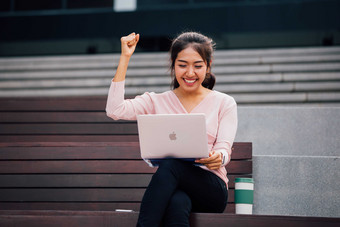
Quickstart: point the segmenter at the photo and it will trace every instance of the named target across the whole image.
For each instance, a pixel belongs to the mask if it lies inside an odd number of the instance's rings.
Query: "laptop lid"
[[[198,158],[209,157],[206,127],[205,114],[156,114],[154,115],[141,115],[137,116],[137,120],[141,153],[142,159],[154,159],[173,158],[194,159]]]

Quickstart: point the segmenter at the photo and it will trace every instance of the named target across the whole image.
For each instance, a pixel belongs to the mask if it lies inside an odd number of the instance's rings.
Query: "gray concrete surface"
[[[334,107],[244,107],[240,106],[238,110],[239,114],[239,127],[235,141],[249,141],[253,143],[253,177],[255,181],[254,208],[254,214],[335,217],[340,217],[340,107]]]

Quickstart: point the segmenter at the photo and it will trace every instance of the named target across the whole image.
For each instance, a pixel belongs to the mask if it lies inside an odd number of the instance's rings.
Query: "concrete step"
[[[300,47],[296,48],[280,48],[258,49],[232,50],[218,50],[214,53],[215,58],[226,57],[246,57],[269,56],[310,56],[323,55],[340,54],[340,47]],[[119,59],[119,54],[99,54],[97,55],[78,55],[56,56],[52,56],[48,57],[44,56],[18,57],[10,57],[0,58],[0,65],[12,64],[17,62],[19,63],[36,62],[40,63],[53,62],[71,62],[94,61],[114,61]],[[167,52],[154,52],[152,53],[135,53],[132,58],[132,61],[143,61],[152,59],[153,60],[161,59],[166,60],[169,56]]]
[[[308,48],[289,48],[242,50],[216,50],[214,59],[215,65],[252,64],[292,63],[301,62],[313,62],[340,61],[340,47],[324,47]],[[119,58],[119,54],[101,54],[97,55],[85,55],[37,57],[14,57],[0,58],[0,70],[4,71],[7,70],[53,69],[57,68],[62,69],[62,68],[66,69],[84,67],[89,68],[108,67],[112,67],[118,63]],[[131,60],[130,67],[163,67],[168,65],[169,54],[165,52],[159,53],[136,53]]]
[[[295,72],[287,73],[258,73],[248,74],[226,75],[218,75],[216,79],[218,84],[219,83],[253,83],[251,82],[259,83],[264,82],[262,83],[269,82],[284,82],[307,81],[340,81],[340,72],[313,72],[303,73]]]
[[[297,72],[325,72],[340,71],[340,62],[333,62],[329,63],[314,63],[310,64],[306,63],[296,64],[270,64],[264,65],[224,66],[215,66],[212,71],[217,75],[232,74],[274,73]],[[40,67],[30,66],[30,69],[26,68],[26,69],[18,67],[15,71],[11,72],[10,71],[0,72],[0,79],[16,78],[20,78],[20,75],[34,78],[45,73],[46,77],[61,76],[65,77],[66,75],[71,77],[76,76],[80,76],[82,73],[86,75],[92,73],[94,77],[97,75],[114,75],[114,67],[104,67],[92,68],[85,65],[73,65],[72,69],[62,65],[60,68],[56,69],[38,68]],[[128,77],[140,76],[145,77],[152,76],[169,75],[170,73],[168,68],[161,67],[159,68],[129,68],[127,72]]]
[[[319,64],[324,63],[329,63],[340,64],[340,55],[326,55],[324,56],[314,56],[272,57],[243,58],[215,58],[213,62],[213,69],[219,68],[221,66],[236,67],[263,66],[289,65],[292,64],[298,67],[307,63],[315,63]],[[9,63],[0,65],[0,72],[36,71],[40,71],[44,70],[48,71],[57,70],[70,70],[91,69],[95,70],[104,69],[114,69],[118,62],[119,61],[110,59],[109,61],[90,61],[74,62],[70,61],[60,62],[38,62],[16,63]],[[152,69],[156,68],[165,69],[169,69],[169,62],[165,59],[156,59],[158,60],[144,61],[135,61],[131,60],[129,64],[129,69],[136,69],[143,68]]]
[[[271,92],[289,92],[312,91],[340,91],[340,80],[328,82],[321,81],[307,82],[284,82],[272,80],[273,81],[255,81],[240,83],[237,80],[235,84],[230,81],[225,83],[222,79],[216,85],[214,89],[228,93]],[[34,89],[72,88],[76,89],[82,87],[87,88],[106,87],[110,84],[111,78],[81,78],[77,79],[58,79],[32,80],[24,81],[20,80],[14,81],[4,81],[0,82],[0,89],[4,90],[19,89],[23,90]],[[134,80],[126,80],[126,88],[135,89],[136,92],[132,93],[126,93],[129,95],[136,95],[141,94],[138,92],[155,91],[162,92],[168,90],[170,87],[170,78],[166,77],[161,78],[138,78]]]
[[[217,83],[249,83],[256,82],[254,83],[267,82],[280,82],[303,81],[340,81],[340,72],[310,72],[306,73],[294,72],[287,72],[285,73],[249,73],[233,75],[221,74],[217,76]],[[69,79],[71,84],[74,80],[75,85],[83,80],[101,80],[112,79],[114,73],[110,70],[76,70],[78,71],[55,72],[42,72],[2,73],[1,76],[0,83],[11,81],[17,81],[22,82],[23,87],[27,81],[39,81],[52,80],[56,81]],[[126,78],[126,85],[165,85],[170,83],[170,75],[165,75],[148,76],[142,77],[138,76],[134,77],[130,75]]]
[[[0,71],[11,71],[34,70],[57,70],[89,68],[97,69],[100,68],[113,68],[113,66],[118,64],[119,59],[115,56],[109,57],[111,58],[85,59],[81,58],[76,60],[70,60],[66,57],[63,59],[59,59],[56,61],[39,61],[35,59],[30,61],[19,61],[15,59],[11,61],[0,61]],[[215,56],[213,63],[213,67],[228,65],[254,65],[298,63],[308,63],[315,62],[319,63],[324,62],[340,62],[340,54],[328,54],[326,55],[318,55],[286,56],[258,56],[232,57]],[[140,60],[133,58],[129,64],[129,68],[146,68],[150,67],[154,68],[156,67],[167,68],[169,64],[168,58],[164,57],[152,59],[144,59]]]
[[[340,47],[305,47],[301,48],[285,48],[242,50],[220,50],[215,52],[213,71],[217,77],[216,90],[233,95],[239,103],[249,104],[264,103],[300,103],[313,102],[334,103],[339,102],[340,82]],[[119,60],[119,54],[103,54],[99,55],[50,56],[42,57],[22,57],[0,58],[0,96],[6,97],[15,96],[53,96],[106,95]],[[147,91],[162,92],[170,89],[170,72],[168,66],[168,53],[137,53],[132,57],[127,74],[126,85],[126,95],[131,96],[141,94]]]
[[[26,80],[49,79],[54,79],[59,78],[57,79],[74,78],[103,78],[101,77],[113,78],[114,76],[114,72],[116,72],[112,69],[102,69],[90,70],[78,69],[80,70],[56,71],[33,71],[11,72],[0,72],[0,81],[3,80]]]
[[[311,103],[340,103],[340,91],[298,92],[286,92],[278,91],[271,93],[269,92],[265,93],[257,92],[237,93],[230,92],[229,89],[225,91],[220,89],[221,92],[225,92],[234,97],[238,104],[275,104],[294,103],[298,104]],[[44,89],[38,88],[26,89],[10,90],[0,89],[0,97],[28,97],[51,96],[87,96],[91,95],[96,96],[106,96],[108,93],[108,87],[88,87],[90,88],[83,87],[81,88],[74,88],[70,89],[60,88],[48,88]],[[126,96],[133,96],[136,94],[141,94],[146,91],[145,87],[126,87]],[[147,91],[162,92],[169,89],[168,87],[158,87],[150,87]]]
[[[215,53],[215,57],[220,56],[218,57],[235,56],[287,56],[308,55],[312,55],[333,54],[339,54],[340,52],[340,47],[337,46],[333,47],[305,47],[279,48],[275,48],[253,49],[248,49],[230,50],[216,51]]]
[[[308,103],[322,103],[326,102],[327,103],[331,102],[338,103],[340,102],[340,92],[325,92],[313,93],[301,92],[299,93],[276,93],[272,94],[268,93],[264,94],[237,94],[233,95],[236,101],[241,104],[264,104],[269,103],[273,104],[290,103],[301,103],[299,104]]]

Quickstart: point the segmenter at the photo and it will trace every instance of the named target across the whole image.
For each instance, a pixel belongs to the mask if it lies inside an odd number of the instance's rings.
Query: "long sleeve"
[[[232,150],[233,141],[234,141],[237,129],[238,120],[237,117],[237,107],[236,102],[232,99],[224,106],[223,106],[222,110],[219,115],[219,124],[218,128],[216,141],[213,147],[213,150],[217,151],[222,152],[225,158],[224,162],[224,166],[228,164],[230,162]]]
[[[148,114],[154,113],[154,109],[153,102],[151,97],[152,93],[146,93],[133,99],[124,100],[125,86],[125,80],[120,82],[112,82],[110,88],[107,101],[106,108],[106,112],[107,116],[116,120],[120,119],[127,120],[136,120],[137,115]]]

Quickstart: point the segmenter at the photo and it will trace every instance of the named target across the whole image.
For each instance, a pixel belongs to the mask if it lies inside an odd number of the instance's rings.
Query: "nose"
[[[187,73],[188,76],[194,76],[195,75],[194,68],[193,67],[189,67]]]

